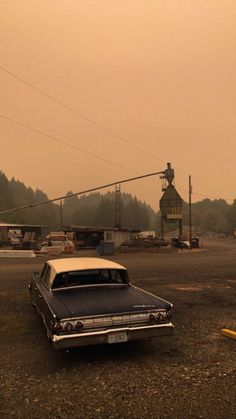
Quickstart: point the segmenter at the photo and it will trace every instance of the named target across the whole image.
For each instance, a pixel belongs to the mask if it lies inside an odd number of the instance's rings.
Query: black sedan
[[[50,260],[46,262],[41,273],[33,273],[29,286],[32,304],[36,307],[42,318],[46,328],[48,338],[52,341],[55,348],[61,349],[86,345],[124,342],[131,340],[167,335],[171,334],[173,330],[173,325],[170,321],[172,304],[131,284],[129,280],[126,268],[109,260],[98,258],[84,258],[67,258]]]

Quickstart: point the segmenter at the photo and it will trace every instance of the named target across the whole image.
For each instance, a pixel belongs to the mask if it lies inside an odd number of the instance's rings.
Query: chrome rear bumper
[[[174,326],[171,322],[159,325],[154,325],[131,327],[115,328],[92,332],[71,334],[65,335],[53,335],[52,340],[53,346],[57,349],[63,349],[75,347],[86,346],[92,345],[105,344],[109,343],[109,335],[111,338],[112,335],[124,333],[127,341],[136,340],[161,336],[171,335],[173,331]]]

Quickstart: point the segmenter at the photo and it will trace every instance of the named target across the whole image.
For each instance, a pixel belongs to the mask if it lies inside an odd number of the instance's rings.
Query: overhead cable
[[[75,149],[83,153],[103,161],[107,163],[109,163],[117,167],[133,173],[139,174],[138,172],[134,171],[123,166],[119,164],[104,158],[103,157],[96,154],[83,149],[82,148],[72,144],[58,137],[50,135],[42,131],[25,124],[18,121],[5,115],[1,114],[0,113],[0,117],[9,121],[17,125],[30,130],[46,137],[51,140],[58,142],[73,149]]]
[[[197,193],[192,192],[192,195],[194,195],[209,199],[220,200],[230,201],[234,201],[236,198],[222,198],[218,196],[209,196]]]
[[[14,73],[10,71],[5,67],[0,65],[0,70],[8,74],[29,87],[48,98],[69,111],[72,112],[81,118],[112,136],[117,138],[118,140],[131,146],[151,157],[164,163],[164,161],[153,154],[148,152],[142,148],[129,141],[122,136],[121,136],[105,126],[84,114],[71,107],[67,105],[63,102],[55,98],[43,90],[35,86],[31,83]],[[182,168],[175,168],[187,173],[188,171]],[[136,174],[137,172],[132,171]],[[125,169],[130,171],[130,169]],[[108,160],[103,159],[106,161]]]
[[[105,126],[84,114],[71,107],[67,105],[63,102],[55,98],[43,90],[35,86],[31,83],[14,73],[10,71],[5,67],[0,65],[0,70],[10,75],[19,81],[23,83],[34,90],[48,98],[69,111],[72,112],[81,118],[112,136],[117,138],[118,140],[131,146],[142,152],[150,157],[151,157],[164,163],[164,161],[153,154],[148,152],[147,151],[121,136]],[[115,165],[118,167],[123,168],[123,167],[101,157],[96,156],[98,158],[105,161]],[[95,157],[94,153],[90,153],[81,149],[77,148],[78,150],[87,154],[93,155]],[[175,168],[187,173],[187,171],[181,168]],[[37,131],[25,125],[21,124],[23,126],[32,130]],[[124,169],[131,171],[129,172],[138,173],[126,168]],[[5,117],[13,122],[18,123],[9,118]],[[77,147],[67,144],[75,149]],[[46,134],[38,131],[40,133],[46,136]],[[233,200],[233,198],[230,198],[226,200]],[[203,197],[205,195],[198,195]]]
[[[121,136],[109,128],[84,114],[71,107],[67,105],[63,102],[57,99],[50,95],[46,92],[30,83],[26,80],[20,77],[14,73],[2,66],[0,66],[0,69],[26,85],[41,94],[63,107],[69,111],[72,112],[81,118],[112,136],[116,138],[120,141],[127,144],[132,147],[142,152],[150,157],[151,157],[162,162],[166,162],[165,161],[159,158],[152,153],[147,152],[147,151]]]
[[[142,175],[135,177],[125,179],[116,181],[111,183],[100,186],[86,190],[75,193],[54,198],[49,200],[41,201],[41,202],[28,205],[15,208],[9,210],[1,211],[0,214],[1,215],[18,211],[37,207],[54,202],[63,200],[64,199],[68,199],[72,197],[82,195],[93,192],[113,186],[120,184],[129,182],[157,175],[164,173],[164,171],[158,171],[160,172],[156,172]]]

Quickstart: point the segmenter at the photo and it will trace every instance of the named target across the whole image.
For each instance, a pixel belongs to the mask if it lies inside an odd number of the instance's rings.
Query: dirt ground
[[[44,262],[44,258],[13,260],[8,259],[0,260],[0,294],[1,308],[0,331],[1,348],[0,367],[0,414],[2,418],[187,418],[236,418],[236,341],[221,336],[221,328],[228,327],[236,330],[236,240],[223,239],[215,240],[205,239],[202,243],[202,250],[198,250],[159,254],[149,254],[145,253],[117,255],[111,258],[128,267],[131,279],[133,283],[170,301],[174,304],[173,322],[175,326],[174,336],[139,342],[75,349],[68,353],[55,351],[47,341],[44,328],[40,318],[30,303],[27,287],[31,272],[40,270]]]

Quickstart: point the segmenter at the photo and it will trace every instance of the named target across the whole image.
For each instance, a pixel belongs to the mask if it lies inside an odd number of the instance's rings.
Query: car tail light
[[[156,318],[155,314],[151,313],[149,313],[148,318],[151,323],[155,323],[156,322]]]
[[[166,316],[165,317],[165,313],[163,312],[158,312],[156,316],[157,321],[164,321]]]
[[[75,324],[75,329],[78,330],[82,328],[84,327],[82,326],[84,326],[82,321],[76,321]]]
[[[58,323],[55,323],[53,328],[55,332],[59,332],[63,330],[63,324],[60,322],[56,322]]]
[[[73,323],[68,321],[68,323],[67,321],[64,325],[64,331],[70,332],[71,331],[74,329]]]

